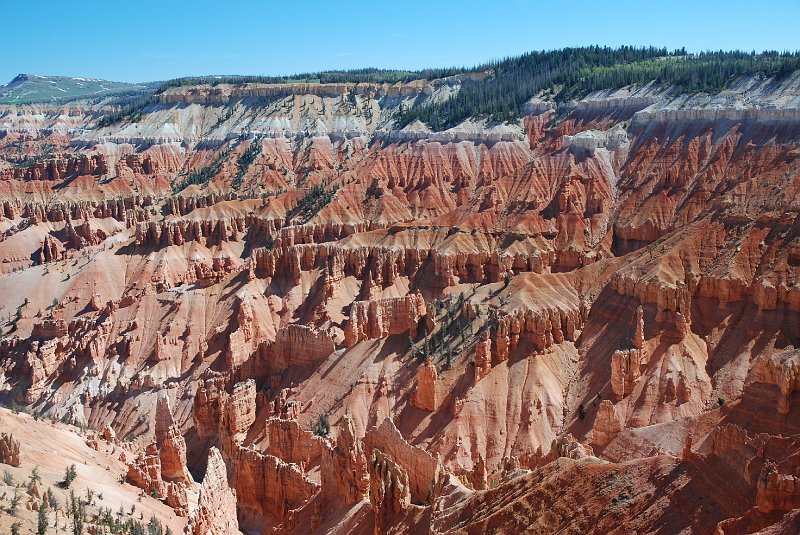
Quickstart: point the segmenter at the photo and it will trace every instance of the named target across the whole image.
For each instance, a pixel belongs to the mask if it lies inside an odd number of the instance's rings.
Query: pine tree
[[[65,475],[61,485],[64,488],[68,488],[77,476],[76,467],[74,463],[65,469]]]
[[[84,505],[80,499],[76,499],[74,492],[70,490],[69,503],[69,514],[72,520],[72,535],[82,535],[84,526],[85,509]]]
[[[37,535],[46,535],[47,530],[49,522],[46,514],[44,501],[43,500],[39,507],[37,525]]]
[[[32,471],[29,477],[30,483],[31,485],[35,483],[40,483],[41,481],[41,475],[40,477],[38,466],[35,466]]]
[[[19,504],[21,499],[19,495],[18,490],[15,488],[13,497],[10,503],[10,512],[12,516],[16,516]]]
[[[56,497],[52,490],[52,488],[48,488],[48,489],[46,493],[49,505],[54,511],[58,509],[59,505],[58,499]]]

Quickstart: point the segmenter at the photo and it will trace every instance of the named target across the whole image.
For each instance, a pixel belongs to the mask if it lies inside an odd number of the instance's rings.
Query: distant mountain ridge
[[[128,83],[81,77],[47,76],[23,73],[18,75],[6,85],[0,87],[0,104],[25,104],[51,102],[62,102],[85,98],[93,98],[115,96],[145,92],[155,89],[157,84],[151,83]]]

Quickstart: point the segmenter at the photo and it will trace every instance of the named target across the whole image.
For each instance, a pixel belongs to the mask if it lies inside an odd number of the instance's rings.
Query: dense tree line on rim
[[[494,121],[511,121],[521,116],[527,101],[541,91],[550,89],[552,98],[556,101],[579,97],[595,90],[617,88],[632,84],[644,84],[654,81],[659,84],[671,85],[684,92],[718,92],[734,77],[743,75],[782,76],[800,68],[800,53],[777,52],[751,53],[737,51],[727,52],[707,52],[690,55],[683,50],[669,52],[663,48],[624,47],[613,49],[606,47],[584,47],[542,52],[533,52],[484,66],[493,73],[487,80],[478,82],[466,81],[457,95],[443,102],[410,108],[397,114],[397,126],[402,127],[418,119],[435,130],[442,130],[456,125],[468,117],[481,117]]]
[[[462,67],[452,67],[437,69],[427,69],[415,71],[368,68],[296,74],[289,76],[251,76],[245,75],[184,77],[167,81],[161,84],[156,93],[160,93],[170,88],[190,85],[207,84],[215,85],[222,84],[262,83],[271,84],[308,83],[387,83],[406,82],[418,79],[435,79],[476,70]]]
[[[410,107],[402,110],[396,115],[396,126],[401,127],[419,119],[436,131],[453,127],[468,117],[481,117],[493,121],[514,121],[523,114],[526,101],[543,90],[552,100],[561,101],[582,96],[591,91],[652,82],[673,86],[684,92],[718,92],[736,76],[753,75],[765,77],[781,77],[800,68],[800,52],[764,52],[722,51],[688,54],[684,49],[669,51],[665,48],[624,46],[617,48],[593,46],[548,51],[536,51],[468,68],[456,67],[415,71],[377,69],[373,68],[298,74],[291,76],[208,76],[180,78],[163,82],[155,93],[160,93],[170,88],[196,84],[289,83],[392,83],[423,79],[430,80],[453,76],[485,73],[489,76],[462,76],[460,89],[456,95],[442,102]],[[157,102],[155,95],[145,95],[130,101],[104,116],[97,124],[102,127],[124,120],[138,120],[146,106]]]

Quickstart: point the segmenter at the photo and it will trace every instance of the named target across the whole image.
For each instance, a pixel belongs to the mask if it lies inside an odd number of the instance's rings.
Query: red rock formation
[[[535,351],[542,352],[565,341],[575,342],[588,312],[580,307],[569,309],[560,307],[551,309],[543,308],[537,309],[517,310],[510,314],[502,313],[496,313],[490,318],[496,326],[493,332],[488,335],[492,342],[492,365],[507,361],[511,353],[517,349],[521,339],[529,342]]]
[[[206,472],[200,490],[197,508],[190,514],[188,526],[186,531],[194,535],[223,535],[237,532],[239,528],[236,509],[237,499],[236,491],[232,490],[228,485],[225,464],[219,451],[215,448],[211,448],[209,455]]]
[[[147,446],[145,450],[139,453],[135,459],[128,464],[127,481],[148,493],[159,497],[166,496],[166,485],[161,478],[161,464],[159,451],[155,443]]]
[[[290,511],[301,507],[319,490],[319,486],[307,478],[299,466],[285,462],[276,457],[247,448],[238,447],[236,456],[232,461],[235,478],[234,483],[237,499],[237,507],[246,525],[257,526],[266,519],[277,523],[286,518]]]
[[[30,166],[4,169],[0,175],[0,179],[9,180],[40,180],[59,181],[72,176],[89,175],[101,176],[109,172],[104,155],[82,155],[77,157],[56,158],[41,162],[34,162]]]
[[[228,378],[226,374],[220,374],[209,371],[204,375],[199,384],[195,395],[192,414],[198,435],[204,438],[216,436],[231,436],[236,440],[241,440],[255,420],[256,416],[256,386],[255,381],[251,379],[237,383],[228,390]]]
[[[110,425],[106,425],[102,431],[102,435],[105,440],[110,443],[116,442],[116,433]]]
[[[31,385],[26,394],[26,401],[31,403],[37,400],[46,387],[46,382],[51,376],[67,359],[67,355],[59,338],[53,338],[40,344],[37,343],[31,347],[31,351],[28,355],[26,364],[30,371],[30,377]],[[39,333],[35,333],[37,338],[44,337],[48,330],[48,326],[44,325],[44,332]]]
[[[245,297],[239,301],[239,310],[237,316],[237,320],[238,328],[230,336],[226,355],[228,366],[232,368],[238,367],[248,359],[258,346],[260,334],[258,324],[254,317],[253,306],[250,298]]]
[[[755,506],[759,513],[768,514],[779,512],[785,513],[797,508],[800,504],[800,478],[795,474],[800,446],[797,435],[787,438],[777,437],[761,434],[750,437],[745,429],[733,424],[727,424],[714,430],[711,436],[711,449],[706,458],[711,459],[717,458],[725,464],[731,472],[741,479],[741,484],[755,486]],[[746,521],[743,516],[738,522]]]
[[[643,310],[640,305],[635,312],[634,323],[635,328],[631,343],[634,349],[623,349],[615,351],[611,356],[611,383],[612,391],[619,401],[632,391],[641,374],[641,368],[645,363],[646,355],[642,348],[644,343],[644,329]],[[658,314],[662,314],[661,309]]]
[[[772,357],[760,360],[755,368],[754,373],[756,380],[772,384],[777,385],[780,390],[780,396],[778,402],[777,409],[778,413],[785,415],[789,414],[791,410],[791,401],[792,393],[796,390],[800,390],[800,357],[796,353],[792,354],[783,353]]]
[[[256,414],[256,387],[255,382],[251,379],[234,385],[232,393],[227,401],[227,416],[228,428],[233,435],[246,433],[255,420]]]
[[[477,383],[491,371],[491,341],[489,331],[486,330],[481,333],[480,338],[475,344],[474,377],[474,383]]]
[[[0,463],[16,467],[20,466],[20,445],[19,441],[14,439],[13,435],[4,433],[0,434]]]
[[[195,395],[192,415],[198,435],[202,438],[214,437],[218,432],[223,421],[228,394],[225,390],[226,378],[222,375],[210,373],[206,373],[200,381]]]
[[[63,244],[55,237],[50,234],[46,235],[41,248],[41,252],[38,260],[40,264],[61,260],[64,256],[65,249]]]
[[[274,341],[262,345],[258,350],[270,374],[281,373],[291,366],[307,366],[319,363],[323,359],[329,356],[335,349],[335,343],[328,332],[302,325],[290,324],[278,330]]]
[[[336,446],[326,444],[322,451],[321,472],[321,489],[323,497],[329,501],[342,497],[345,503],[351,505],[360,501],[366,497],[369,491],[369,475],[366,457],[360,440],[356,437],[352,421],[345,413],[339,426]]]
[[[393,298],[371,301],[358,301],[353,303],[350,313],[350,318],[345,331],[345,345],[349,347],[362,340],[385,337],[390,335],[416,331],[419,320],[427,313],[424,300],[421,294],[415,294],[400,298]]]
[[[167,490],[167,494],[164,501],[167,505],[173,509],[176,515],[183,517],[188,516],[189,510],[189,504],[187,491],[185,486],[172,482],[166,484]]]
[[[635,349],[629,350],[618,350],[613,353],[611,357],[611,385],[613,393],[616,395],[617,399],[621,399],[633,390],[633,385],[639,378],[643,355],[641,350]]]
[[[233,200],[235,196],[232,191],[226,195],[215,192],[210,192],[203,195],[186,196],[182,195],[168,199],[168,204],[171,214],[178,216],[184,216],[197,209],[202,208],[209,207],[221,202],[228,200]]]
[[[408,477],[404,470],[378,449],[373,449],[369,465],[370,483],[370,501],[375,517],[375,535],[385,533],[392,524],[393,517],[399,514],[411,504],[411,498]]]
[[[477,460],[474,465],[471,475],[471,483],[474,489],[479,490],[484,490],[487,486],[487,480],[486,465],[483,456],[479,454]]]
[[[436,367],[429,358],[425,363],[418,368],[416,376],[416,386],[411,401],[414,406],[431,412],[436,411],[438,404],[438,398],[436,390],[437,374]]]
[[[186,443],[179,429],[175,423],[169,404],[169,399],[165,396],[160,396],[157,401],[155,419],[155,429],[156,443],[159,453],[161,468],[161,477],[167,481],[174,481],[185,484],[193,483],[186,464]]]
[[[581,443],[570,434],[566,435],[553,440],[549,453],[544,457],[544,462],[551,462],[560,458],[567,458],[575,460],[580,460],[585,458],[594,456],[593,449],[589,445]]]
[[[779,80],[740,79],[722,94],[683,95],[655,84],[593,93],[567,106],[533,99],[521,124],[491,125],[476,119],[440,133],[416,123],[397,131],[389,120],[398,107],[437,99],[488,75],[474,72],[436,80],[380,84],[208,84],[170,88],[135,121],[94,128],[102,109],[47,106],[0,108],[0,183],[0,329],[0,393],[47,411],[47,416],[136,437],[113,446],[126,448],[130,482],[157,494],[179,514],[188,514],[195,501],[185,464],[202,471],[204,448],[217,443],[239,496],[238,518],[246,532],[370,531],[483,532],[554,531],[748,533],[790,530],[796,524],[798,341],[800,243],[796,215],[800,208],[799,79],[791,73]],[[237,520],[231,493],[219,503],[206,494],[190,529],[226,531],[214,518]],[[416,365],[405,335],[418,339],[422,319],[437,341],[423,367]],[[173,414],[163,400],[156,405],[156,443],[151,445],[139,412],[165,391],[176,403]],[[318,413],[342,422],[335,441],[307,430]],[[207,182],[171,192],[190,172],[210,167],[219,171]],[[22,168],[16,162],[43,152],[45,142],[59,156]],[[242,177],[237,164],[248,147],[260,150]],[[694,502],[703,495],[706,506],[682,515],[673,505]],[[93,436],[78,443],[100,456],[104,448]],[[325,206],[315,205],[309,187],[325,188]],[[219,465],[206,476],[210,486],[219,486]],[[453,319],[450,304],[458,297],[461,316]],[[30,434],[14,431],[24,451]]]
[[[635,319],[634,321],[635,327],[635,332],[632,340],[632,344],[634,348],[638,349],[642,348],[645,340],[644,331],[644,327],[643,310],[641,306],[637,308]]]
[[[301,466],[309,466],[319,462],[325,446],[324,440],[307,430],[302,428],[296,420],[288,420],[276,418],[272,418],[267,421],[265,432],[268,442],[265,446],[265,452],[288,462]]]
[[[18,213],[23,217],[42,222],[57,222],[92,218],[99,219],[112,218],[121,222],[140,221],[145,218],[145,208],[152,205],[154,201],[153,196],[132,194],[112,199],[90,199],[55,201],[46,203],[32,202],[17,203],[13,201],[7,201],[8,209],[13,213]]]
[[[364,438],[367,454],[376,449],[381,450],[402,468],[408,479],[411,499],[413,503],[418,504],[423,503],[429,500],[431,490],[441,470],[439,463],[429,452],[408,443],[403,437],[390,418],[386,418],[379,427],[369,430]]]
[[[780,473],[775,465],[771,463],[766,463],[758,480],[756,501],[758,510],[763,513],[780,512],[787,512],[800,507],[800,477],[789,474]]]
[[[603,400],[600,404],[596,415],[592,432],[593,442],[602,447],[608,445],[619,433],[623,428],[623,424],[616,412],[615,407],[611,401],[607,400]]]

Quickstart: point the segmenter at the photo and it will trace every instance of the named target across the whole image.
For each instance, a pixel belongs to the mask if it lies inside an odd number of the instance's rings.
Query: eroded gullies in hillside
[[[170,87],[133,117],[99,127],[88,103],[0,107],[6,145],[0,151],[0,294],[0,387],[4,399],[51,418],[107,434],[78,439],[79,429],[38,421],[42,431],[114,452],[122,474],[153,502],[152,513],[163,521],[182,514],[194,533],[259,532],[383,531],[423,525],[435,531],[536,528],[656,530],[734,533],[769,527],[788,534],[798,520],[797,417],[800,240],[796,215],[800,196],[800,76],[772,80],[739,80],[723,95],[680,96],[676,90],[652,85],[593,93],[570,104],[531,100],[522,119],[503,126],[475,119],[438,133],[417,122],[395,129],[391,119],[401,106],[422,105],[456,89],[458,78],[393,84],[211,85]],[[707,504],[694,515],[675,515],[671,505],[702,496]],[[31,154],[47,151],[43,161],[24,166],[11,155],[19,145]],[[24,436],[21,441],[21,469],[29,472],[39,460],[27,457]],[[3,439],[0,460],[14,458],[13,440]]]

